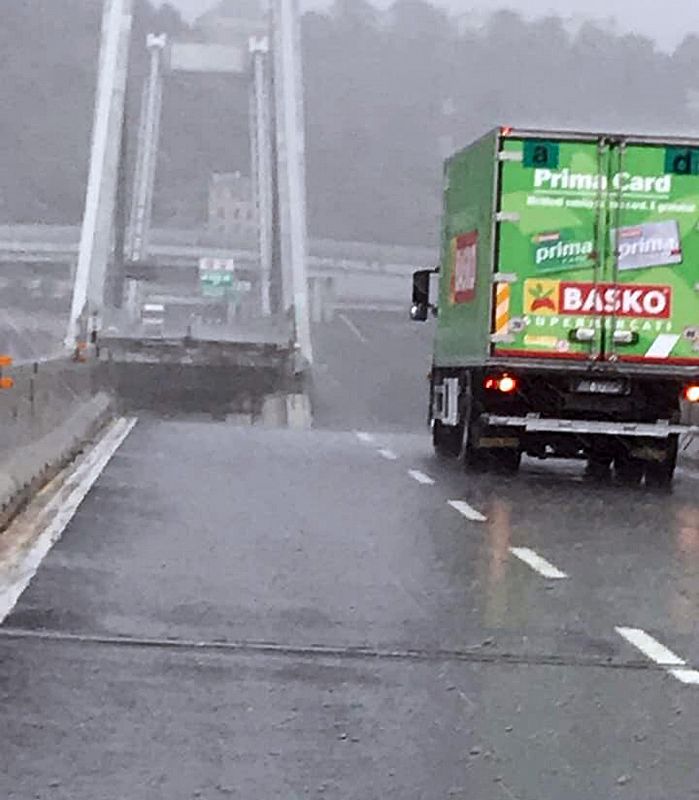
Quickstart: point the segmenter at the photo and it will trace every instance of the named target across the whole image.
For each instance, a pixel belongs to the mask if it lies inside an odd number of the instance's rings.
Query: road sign
[[[238,296],[249,293],[252,289],[252,281],[239,279],[236,274],[235,259],[207,258],[201,258],[199,266],[200,287],[202,295],[208,297],[219,297]]]
[[[202,272],[200,275],[200,285],[202,295],[208,297],[222,297],[228,295],[231,291],[233,283],[233,272]]]

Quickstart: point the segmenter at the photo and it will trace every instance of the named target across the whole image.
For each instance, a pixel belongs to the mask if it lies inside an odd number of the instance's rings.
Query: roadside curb
[[[7,524],[30,499],[69,462],[74,459],[83,447],[103,426],[113,415],[113,400],[107,393],[101,392],[85,402],[62,424],[36,441],[17,449],[7,459],[0,463],[0,534]]]

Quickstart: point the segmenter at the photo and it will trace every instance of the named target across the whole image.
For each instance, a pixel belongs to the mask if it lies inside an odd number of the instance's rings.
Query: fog
[[[438,242],[443,158],[497,125],[643,133],[694,133],[698,123],[696,77],[699,73],[699,39],[685,29],[690,5],[678,2],[634,7],[631,19],[622,0],[556,3],[557,17],[540,17],[552,8],[546,0],[512,0],[513,11],[489,11],[485,2],[432,4],[426,0],[382,1],[380,10],[366,0],[337,0],[332,4],[308,0],[303,25],[306,116],[308,221],[311,237],[326,240],[435,248]],[[13,111],[4,118],[4,147],[0,149],[0,222],[5,240],[18,238],[12,225],[79,226],[83,214],[99,40],[99,0],[65,0],[48,6],[44,0],[23,0],[6,8],[0,40],[5,67],[0,92],[2,107]],[[155,186],[154,221],[158,229],[204,231],[211,228],[210,180],[213,173],[250,173],[247,80],[227,76],[177,74],[166,77],[160,147]],[[144,43],[148,33],[161,30],[177,40],[202,35],[192,18],[212,4],[205,0],[174,0],[185,16],[154,0],[136,2],[127,109],[127,173],[132,184],[142,86],[149,67]],[[70,285],[64,275],[60,298],[51,297],[51,303],[64,309]],[[235,246],[254,247],[254,231],[239,235]],[[230,0],[222,8],[240,9],[239,0]],[[40,310],[45,300],[25,301]],[[657,44],[641,36],[657,33]],[[618,18],[614,25],[605,19],[610,13]]]
[[[508,8],[531,17],[555,15],[568,19],[574,24],[579,24],[582,19],[602,20],[619,32],[634,32],[653,38],[662,49],[670,51],[676,47],[686,35],[699,26],[699,22],[693,25],[694,4],[688,0],[670,0],[664,3],[651,3],[639,4],[630,0],[559,0],[510,0],[500,3],[494,3],[483,0],[439,0],[433,4],[444,8],[457,15],[468,15],[474,12],[479,16],[488,14],[497,7]],[[216,0],[169,0],[191,21],[199,14],[216,5]],[[326,9],[332,4],[332,0],[302,0],[302,6],[306,9]],[[374,6],[388,7],[392,0],[374,0]]]

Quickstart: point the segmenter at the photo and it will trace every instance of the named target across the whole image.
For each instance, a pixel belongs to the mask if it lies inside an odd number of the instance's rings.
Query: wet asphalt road
[[[239,428],[221,423],[142,420],[109,465],[0,632],[0,798],[76,800],[373,798],[493,800],[677,800],[699,796],[699,686],[684,685],[618,635],[617,627],[639,628],[699,668],[699,481],[685,474],[669,495],[582,483],[579,466],[526,463],[519,477],[470,476],[432,456],[424,424],[429,332],[401,320],[354,313],[319,331],[315,430],[308,432]],[[510,547],[529,548],[569,576],[549,580],[513,555]],[[486,521],[467,520],[448,501],[463,501]]]

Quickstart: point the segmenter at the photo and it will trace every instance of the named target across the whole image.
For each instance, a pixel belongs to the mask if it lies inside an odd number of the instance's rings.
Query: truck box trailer
[[[620,481],[661,486],[671,483],[677,459],[678,437],[691,429],[681,423],[683,403],[699,402],[699,140],[498,128],[447,160],[445,166],[440,267],[414,273],[412,318],[424,321],[431,308],[437,315],[429,411],[434,446],[440,454],[461,457],[469,467],[517,469],[523,452],[538,457],[585,458],[591,475],[604,475],[613,467]],[[439,275],[439,296],[435,304],[430,295],[430,272]]]

